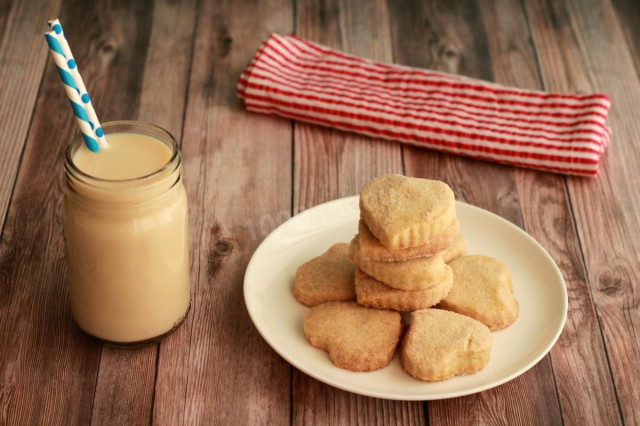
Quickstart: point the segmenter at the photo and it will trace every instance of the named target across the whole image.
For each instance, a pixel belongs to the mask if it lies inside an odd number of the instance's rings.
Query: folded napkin
[[[489,161],[568,174],[597,176],[600,160],[612,134],[605,124],[611,100],[603,94],[572,95],[517,89],[466,77],[427,70],[375,62],[339,52],[294,36],[281,36],[274,34],[262,43],[252,61],[240,77],[237,88],[238,96],[244,99],[247,110],[271,114],[381,138],[404,142],[412,145]]]

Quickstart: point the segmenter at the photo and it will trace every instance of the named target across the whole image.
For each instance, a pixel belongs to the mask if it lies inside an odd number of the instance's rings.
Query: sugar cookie
[[[453,287],[445,299],[441,301],[439,307],[471,317],[483,323],[492,330],[498,330],[509,326],[517,319],[519,312],[519,305],[512,292],[512,284],[507,266],[496,259],[482,255],[471,255],[456,259],[450,263],[453,273]]]
[[[404,323],[400,313],[387,310],[370,309],[351,302],[331,302],[316,306],[308,311],[304,317],[304,334],[308,341],[315,347],[327,352],[331,361],[338,367],[354,371],[373,371],[386,366],[391,362],[403,331]]]
[[[296,300],[308,306],[312,306],[331,301],[354,301],[356,297],[354,283],[354,264],[348,259],[349,243],[338,243],[329,248],[325,253],[299,266],[296,273],[293,286],[293,293]]]
[[[489,360],[492,343],[492,336],[488,328],[483,324],[471,318],[452,312],[435,309],[425,309],[411,313],[411,323],[403,339],[400,352],[400,359],[404,370],[414,377],[424,381],[440,381],[448,379],[454,376],[472,373],[482,369],[486,366]]]
[[[459,223],[457,218],[444,232],[421,245],[408,248],[391,250],[380,243],[367,227],[363,220],[360,220],[358,228],[358,234],[360,246],[360,258],[370,260],[399,261],[409,260],[420,257],[430,256],[451,246],[454,242],[459,230]]]
[[[425,179],[413,178],[400,175],[389,174],[377,177],[363,187],[360,194],[360,210],[361,216],[371,232],[384,246],[390,249],[398,249],[423,245],[432,239],[444,233],[456,220],[455,201],[453,191],[445,182]]]
[[[412,259],[405,261],[382,261],[361,259],[359,254],[360,248],[359,239],[357,235],[352,241],[350,246],[349,257],[355,265],[368,275],[385,284],[396,289],[403,290],[423,290],[439,283],[439,280],[445,272],[446,265],[443,252],[439,252],[431,256]]]
[[[430,307],[435,305],[443,299],[447,295],[451,288],[453,279],[450,266],[446,266],[445,271],[438,284],[427,289],[414,291],[406,291],[395,289],[384,284],[367,275],[357,268],[355,277],[357,302],[362,305],[376,308],[387,309],[391,309],[399,311],[413,311]]]

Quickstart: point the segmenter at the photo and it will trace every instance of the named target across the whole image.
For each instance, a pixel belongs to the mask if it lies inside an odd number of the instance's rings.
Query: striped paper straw
[[[63,52],[67,60],[67,64],[76,86],[79,90],[81,100],[85,107],[86,112],[91,124],[93,124],[94,132],[98,142],[101,148],[106,147],[106,141],[104,137],[104,133],[100,125],[98,118],[96,114],[76,63],[61,25],[58,19],[47,22],[56,35]]]
[[[66,93],[69,99],[73,112],[87,148],[94,152],[98,152],[101,147],[106,147],[106,140],[94,110],[82,79],[80,75],[61,27],[58,19],[48,22],[53,30],[44,34],[49,47],[51,56],[56,65],[58,73]]]

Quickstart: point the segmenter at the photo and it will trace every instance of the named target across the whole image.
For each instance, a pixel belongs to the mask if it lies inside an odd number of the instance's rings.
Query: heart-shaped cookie
[[[362,188],[360,195],[360,210],[361,216],[371,232],[384,246],[390,249],[398,249],[423,245],[442,234],[453,224],[456,219],[454,194],[450,187],[444,182],[432,180],[407,177],[395,174],[381,175],[368,183]]]
[[[431,256],[417,258],[404,261],[383,261],[362,259],[359,254],[360,248],[359,238],[357,235],[352,241],[350,246],[349,257],[357,267],[359,267],[364,273],[389,286],[401,290],[423,290],[434,286],[439,283],[440,279],[445,273],[446,264],[444,258],[444,252],[439,252]]]
[[[459,230],[459,223],[457,219],[441,234],[422,245],[401,249],[389,249],[383,245],[371,232],[363,220],[359,220],[358,235],[360,246],[359,254],[362,259],[370,260],[391,261],[404,261],[426,256],[430,256],[438,252],[446,249],[454,244],[456,236]]]
[[[492,335],[488,328],[483,324],[471,318],[452,312],[436,309],[426,309],[413,312],[411,316],[411,323],[403,339],[400,354],[400,359],[404,370],[416,378],[426,381],[441,381],[459,375],[469,374],[483,369],[488,364],[492,343]]]
[[[392,311],[367,308],[352,302],[330,302],[312,308],[304,315],[304,335],[313,346],[327,352],[331,361],[338,367],[354,371],[372,371],[387,366],[392,360],[403,330],[404,324],[400,313]]]
[[[379,281],[367,275],[359,269],[356,269],[355,278],[355,282],[357,302],[362,305],[377,308],[394,310],[408,312],[432,307],[445,298],[451,288],[453,280],[450,266],[445,266],[445,269],[441,277],[436,280],[436,284],[428,288],[420,290],[400,290],[390,287]]]
[[[294,297],[300,302],[308,306],[315,306],[322,303],[333,301],[354,301],[356,297],[354,283],[354,273],[355,267],[348,257],[349,243],[339,243],[332,246],[323,254],[299,266],[296,272],[293,288]]]
[[[458,258],[450,263],[453,273],[453,285],[447,297],[441,301],[438,307],[471,317],[483,323],[493,331],[505,328],[512,324],[517,318],[519,314],[519,305],[513,294],[512,285],[508,268],[500,261],[491,257],[483,255],[471,255]]]

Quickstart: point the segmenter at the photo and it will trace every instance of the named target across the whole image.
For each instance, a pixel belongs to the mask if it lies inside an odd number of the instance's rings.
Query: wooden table
[[[640,424],[640,119],[640,9],[633,0],[487,1],[301,1],[107,1],[53,0],[48,2],[0,0],[0,355],[0,424],[288,424],[596,424]],[[534,368],[511,382],[480,394],[433,402],[398,402],[359,396],[322,384],[290,366],[265,343],[249,320],[242,293],[244,270],[255,248],[278,222],[316,204],[356,193],[371,177],[390,172],[440,179],[450,183],[459,199],[494,212],[531,233],[551,254],[563,271],[569,294],[568,321],[556,346]],[[261,41],[271,32],[296,34],[339,49],[373,59],[447,71],[525,88],[572,92],[605,92],[614,100],[609,120],[614,135],[598,178],[574,178],[469,160],[272,117],[247,113],[235,94],[235,82]],[[101,120],[138,119],[160,124],[181,140],[190,210],[193,308],[183,327],[160,344],[137,350],[120,350],[101,346],[82,335],[71,321],[61,223],[61,176],[64,145],[77,129],[43,39],[47,18],[61,18]]]

